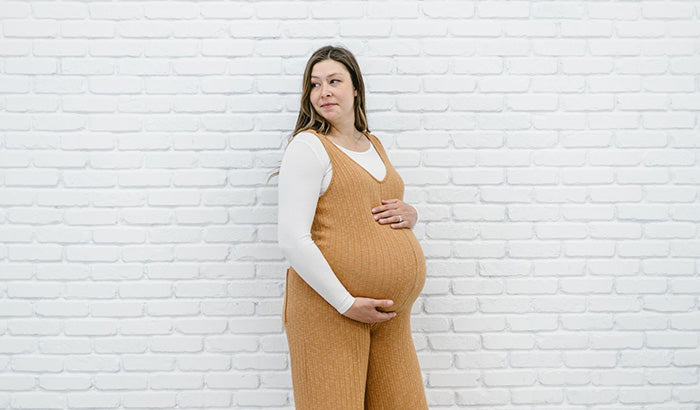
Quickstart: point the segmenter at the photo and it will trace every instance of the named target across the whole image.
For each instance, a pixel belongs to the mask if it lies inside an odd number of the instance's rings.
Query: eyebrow
[[[339,73],[335,72],[337,73],[332,73],[327,76],[329,77],[335,75],[339,75],[342,73]],[[311,76],[311,78],[320,78],[317,76]]]

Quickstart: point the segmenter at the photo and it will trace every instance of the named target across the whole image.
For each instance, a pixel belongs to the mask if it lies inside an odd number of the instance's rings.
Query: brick
[[[509,394],[507,389],[491,389],[478,388],[473,390],[457,391],[457,404],[467,406],[484,405],[486,406],[507,404],[509,401]]]
[[[68,403],[71,408],[118,408],[121,401],[119,395],[115,394],[93,393],[88,394],[73,394],[68,397]]]
[[[61,409],[66,407],[66,399],[59,393],[51,393],[37,394],[26,393],[24,394],[14,394],[10,400],[11,408],[18,409]]]

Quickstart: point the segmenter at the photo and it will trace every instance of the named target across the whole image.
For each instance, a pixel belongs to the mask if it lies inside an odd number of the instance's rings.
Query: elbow
[[[293,244],[289,237],[286,233],[279,229],[278,234],[278,245],[280,249],[284,254],[286,256],[288,255],[291,250],[293,246]]]
[[[285,257],[289,260],[289,256],[294,254],[294,253],[298,247],[298,241],[290,233],[283,229],[278,230],[278,245]]]
[[[306,234],[299,234],[282,229],[278,230],[278,246],[288,261],[290,261],[304,249],[308,243],[313,243],[310,233]]]

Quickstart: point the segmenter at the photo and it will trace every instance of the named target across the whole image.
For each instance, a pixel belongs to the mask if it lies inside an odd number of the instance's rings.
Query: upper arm
[[[292,140],[287,147],[283,156],[279,174],[278,190],[279,194],[278,207],[278,237],[281,246],[289,245],[291,241],[299,240],[310,233],[317,204],[321,185],[325,170],[313,149],[306,142]]]

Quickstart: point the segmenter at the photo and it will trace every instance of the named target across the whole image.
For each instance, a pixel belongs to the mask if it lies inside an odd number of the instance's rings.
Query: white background
[[[3,1],[0,10],[0,408],[184,408],[293,409],[291,378],[281,312],[286,263],[276,244],[277,179],[266,184],[297,118],[303,68],[312,51],[326,44],[347,46],[358,58],[366,82],[370,130],[382,140],[406,184],[406,201],[418,207],[421,221],[415,229],[428,259],[428,280],[413,312],[413,330],[431,409],[697,409],[700,401],[700,203],[700,123],[700,3],[692,1],[349,1],[345,2],[197,1]]]

